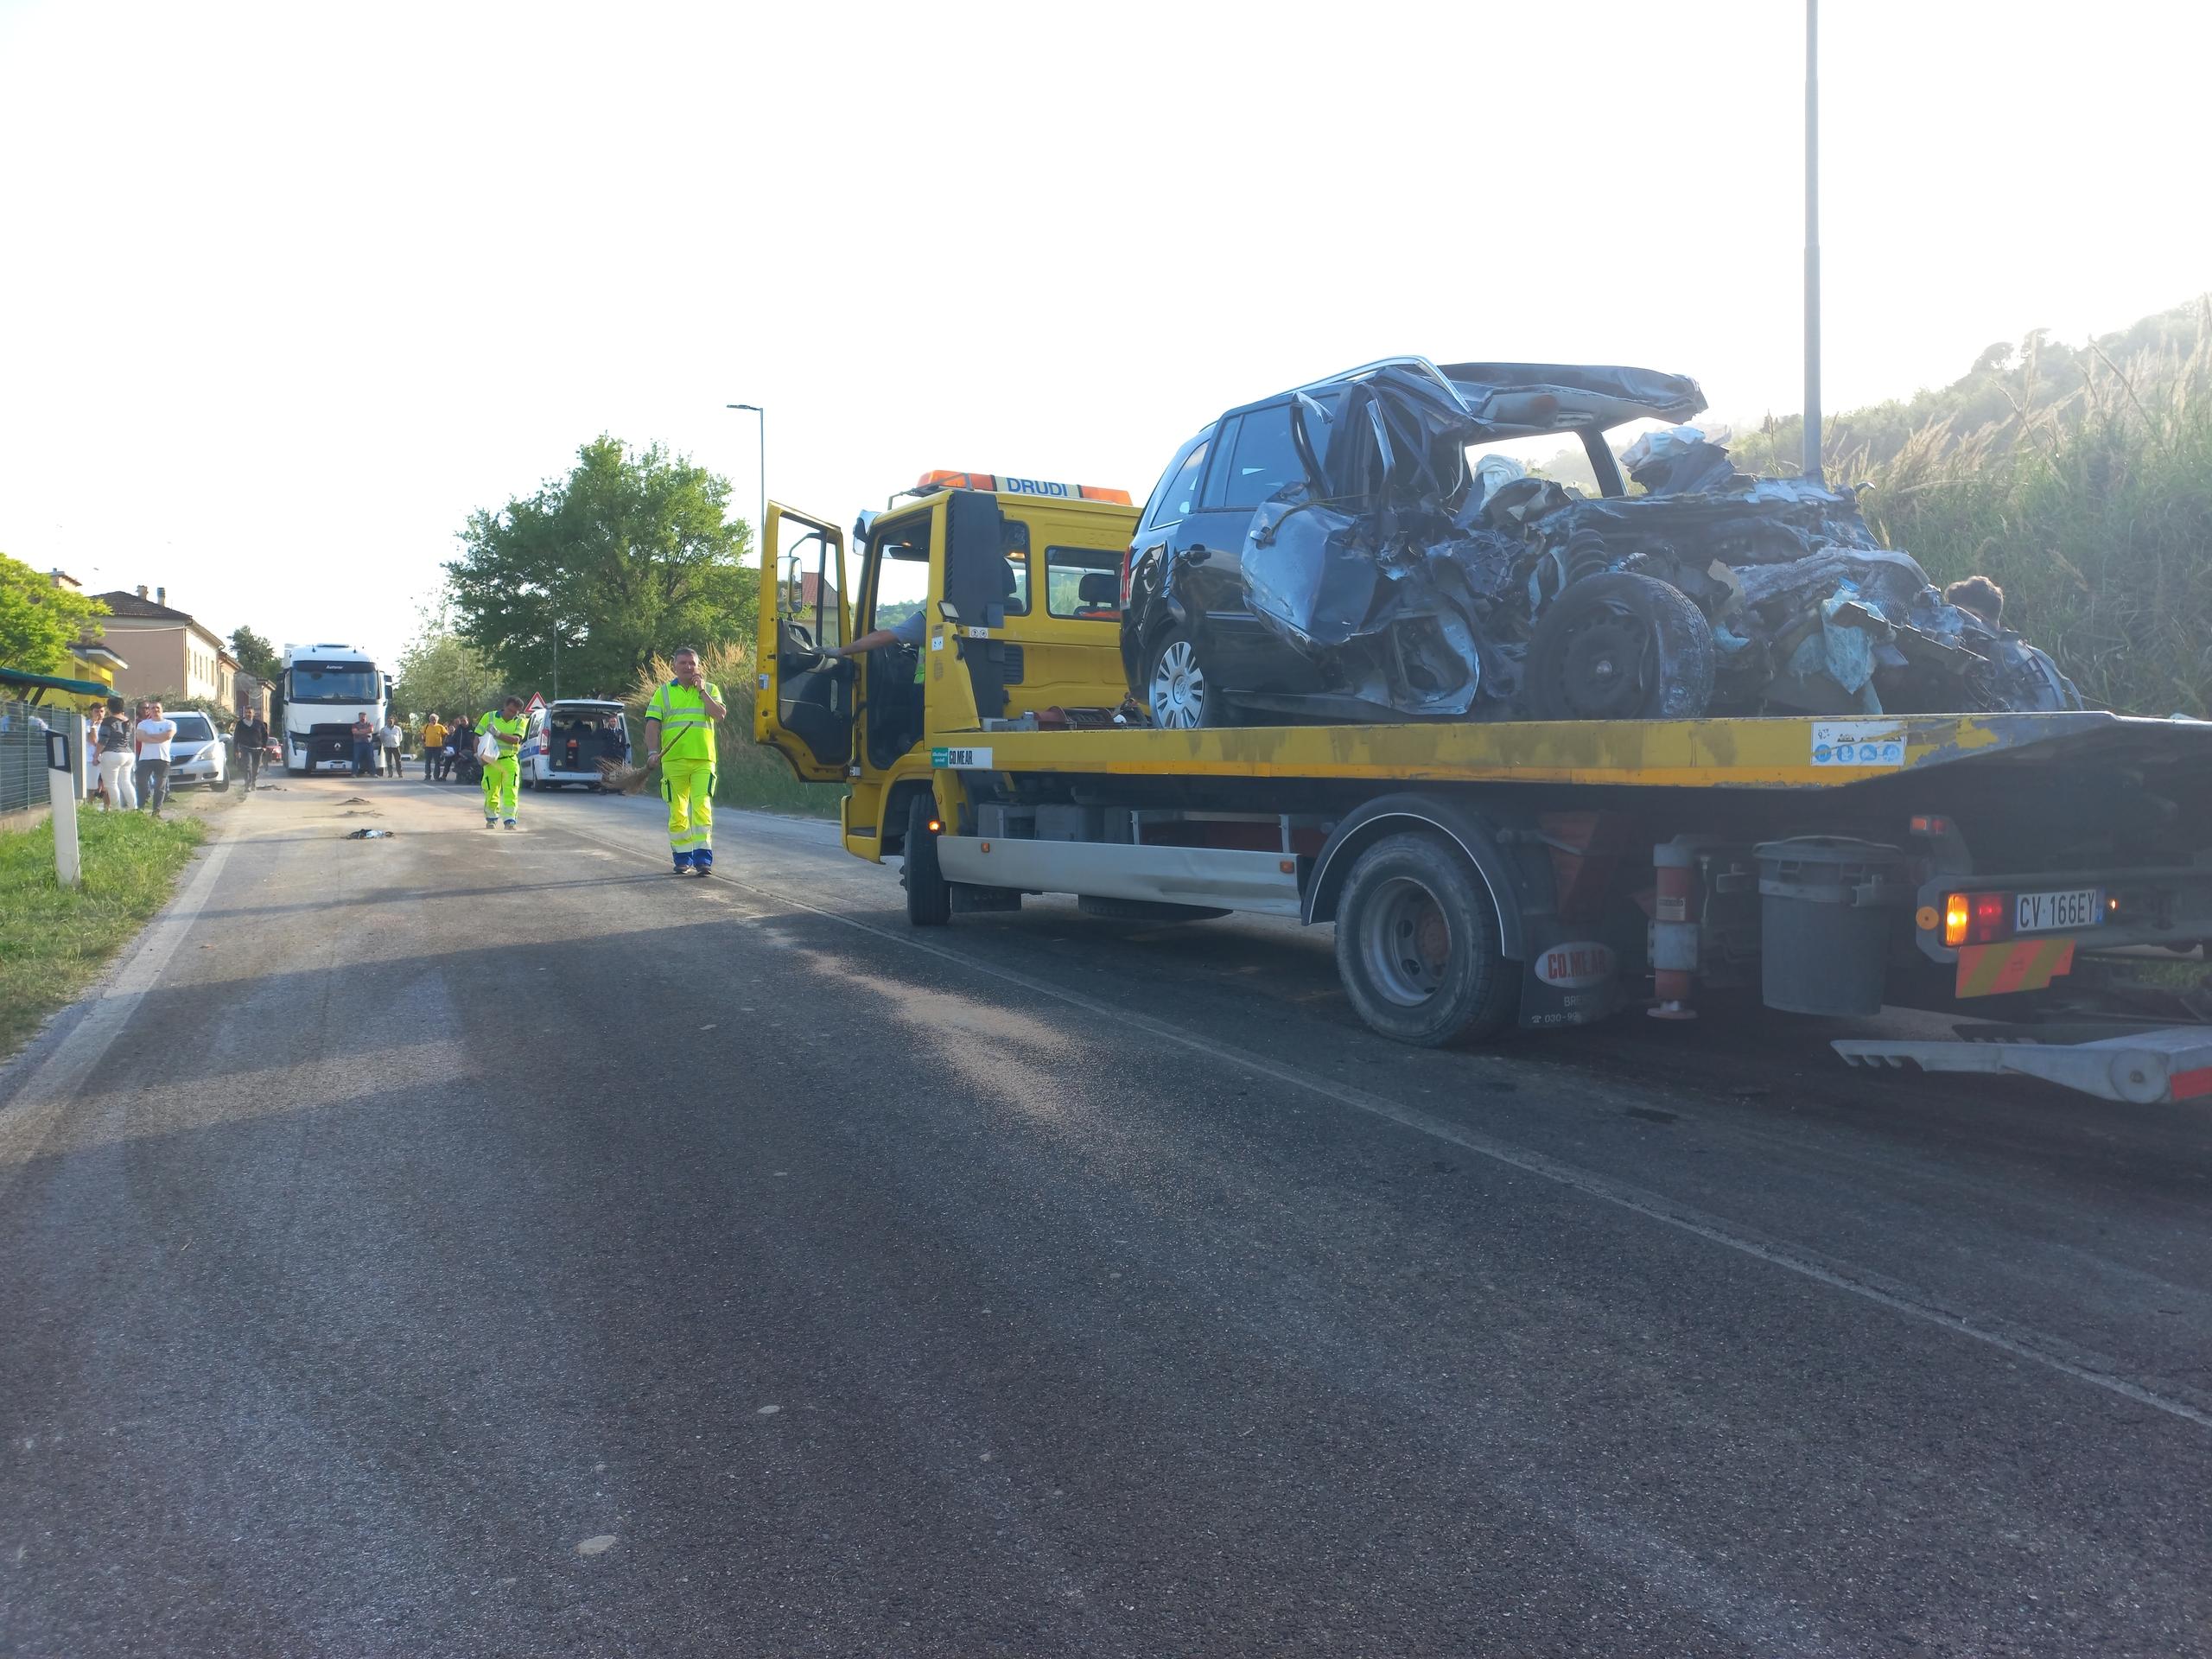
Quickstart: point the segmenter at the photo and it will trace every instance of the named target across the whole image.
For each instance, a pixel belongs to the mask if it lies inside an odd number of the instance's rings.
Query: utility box
[[[1812,836],[1762,843],[1754,849],[1759,872],[1762,1001],[1770,1008],[1819,1015],[1872,1015],[1882,1007],[1891,929],[1891,910],[1910,900],[1904,853],[1897,847],[1845,837]]]

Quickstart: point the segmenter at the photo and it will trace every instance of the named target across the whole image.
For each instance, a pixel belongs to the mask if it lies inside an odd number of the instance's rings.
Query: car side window
[[[1253,510],[1289,482],[1304,479],[1304,467],[1293,441],[1289,404],[1282,404],[1247,412],[1237,423],[1233,440],[1226,445],[1224,464],[1216,467],[1214,477],[1209,480],[1209,505],[1215,505],[1214,496],[1224,509]]]
[[[1193,439],[1172,463],[1147,505],[1143,524],[1147,530],[1175,523],[1187,516],[1196,505],[1196,494],[1204,469],[1212,433],[1211,428]]]

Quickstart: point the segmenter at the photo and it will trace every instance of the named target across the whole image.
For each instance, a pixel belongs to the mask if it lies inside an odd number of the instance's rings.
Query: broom
[[[597,763],[602,783],[602,788],[609,791],[627,794],[640,793],[652,777],[654,769],[653,766],[641,766],[610,758],[603,758]]]

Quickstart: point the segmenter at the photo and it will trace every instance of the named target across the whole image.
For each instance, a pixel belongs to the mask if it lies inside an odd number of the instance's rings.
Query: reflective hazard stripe
[[[2069,936],[1961,948],[1957,964],[1955,995],[1965,998],[2044,988],[2056,978],[2071,971],[2075,940]]]

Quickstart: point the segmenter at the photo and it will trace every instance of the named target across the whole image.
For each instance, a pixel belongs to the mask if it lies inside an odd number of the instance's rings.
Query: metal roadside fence
[[[48,804],[46,732],[53,713],[20,702],[0,701],[0,816]],[[63,718],[71,717],[62,709]]]

